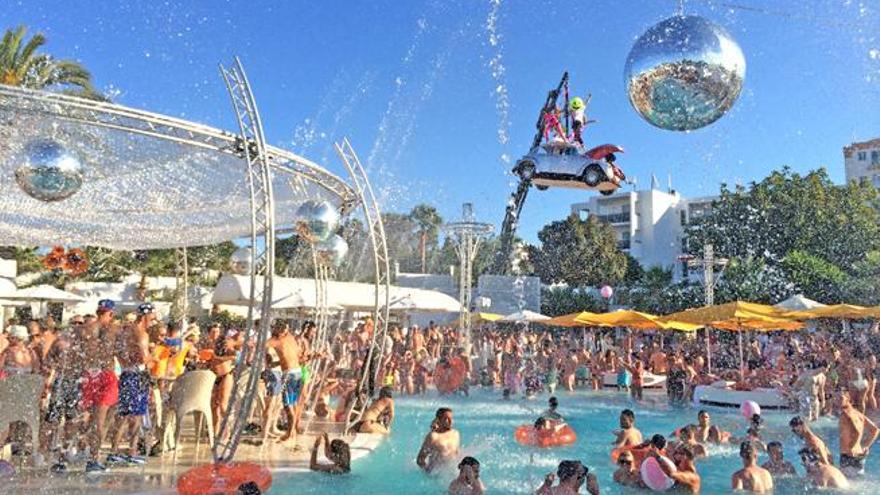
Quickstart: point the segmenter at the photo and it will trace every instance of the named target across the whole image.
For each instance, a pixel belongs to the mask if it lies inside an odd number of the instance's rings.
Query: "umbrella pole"
[[[705,335],[707,355],[707,368],[709,373],[713,372],[712,371],[711,349],[710,330],[710,326],[704,327],[705,331]]]
[[[738,332],[739,355],[740,359],[740,376],[741,380],[744,380],[744,363],[743,344],[743,340],[742,336],[743,330],[741,327]]]

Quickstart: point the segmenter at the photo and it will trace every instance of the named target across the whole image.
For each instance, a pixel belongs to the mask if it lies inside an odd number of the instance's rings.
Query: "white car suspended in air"
[[[604,144],[591,149],[582,154],[577,146],[560,141],[547,143],[533,150],[518,161],[513,170],[522,180],[531,182],[540,190],[545,190],[550,187],[562,187],[583,189],[597,191],[604,195],[611,195],[627,180],[621,169],[615,165],[615,154],[625,151],[620,147],[612,144]]]

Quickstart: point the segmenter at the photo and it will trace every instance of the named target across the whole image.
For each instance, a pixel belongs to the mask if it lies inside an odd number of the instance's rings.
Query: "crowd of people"
[[[724,381],[735,390],[772,387],[784,393],[799,412],[790,422],[792,434],[804,442],[799,455],[810,482],[820,487],[842,487],[863,471],[865,460],[880,431],[868,416],[878,409],[876,386],[880,332],[876,324],[856,331],[841,332],[822,325],[813,331],[763,334],[746,337],[741,353],[730,337],[715,331],[707,347],[705,337],[611,330],[597,332],[561,331],[539,326],[483,327],[473,330],[471,346],[452,325],[391,326],[386,334],[377,336],[370,317],[346,331],[333,332],[325,342],[318,342],[316,324],[306,321],[294,328],[285,319],[272,322],[257,404],[248,418],[248,442],[260,445],[272,440],[298,449],[297,439],[311,420],[346,422],[355,417],[354,429],[362,433],[389,434],[395,417],[394,396],[425,394],[431,388],[446,394],[469,394],[472,387],[487,387],[507,399],[609,387],[629,394],[637,404],[652,377],[665,377],[665,392],[670,403],[689,403],[696,386]],[[130,314],[117,314],[113,301],[102,300],[93,314],[72,316],[64,328],[50,317],[20,325],[12,321],[0,335],[0,379],[26,374],[42,376],[39,446],[32,446],[34,459],[49,460],[54,471],[66,471],[68,463],[85,461],[86,472],[101,471],[114,464],[135,465],[169,448],[162,408],[177,379],[191,370],[211,370],[216,377],[212,392],[212,413],[216,432],[234,393],[232,371],[238,361],[252,359],[254,347],[241,328],[197,324],[169,325],[156,318],[154,306],[146,302]],[[708,455],[707,444],[737,443],[744,467],[732,475],[731,488],[763,493],[772,489],[773,478],[794,473],[779,442],[763,443],[761,417],[752,418],[749,429],[740,437],[712,425],[708,411],[700,411],[694,424],[683,425],[668,438],[661,431],[646,440],[635,426],[635,413],[625,409],[612,448],[617,451],[614,481],[623,485],[645,486],[638,466],[650,458],[669,460],[657,463],[666,477],[693,494],[700,490],[699,462]],[[460,456],[460,436],[453,426],[453,410],[440,408],[416,457],[416,464],[428,473],[443,464],[458,462],[460,472],[450,487],[450,494],[483,493],[479,460]],[[542,494],[575,493],[583,484],[591,494],[599,491],[597,477],[582,462],[565,460],[537,491]],[[311,469],[337,474],[351,471],[349,444],[319,434],[312,449]],[[828,414],[839,417],[840,451],[836,459],[809,424]],[[537,429],[556,428],[565,423],[556,410],[560,402],[554,397],[550,409],[534,422]],[[0,442],[23,450],[26,436],[20,423],[0,432]],[[370,403],[357,387],[365,369],[378,396]],[[316,461],[322,444],[330,465]],[[766,454],[769,460],[759,465],[758,457]]]

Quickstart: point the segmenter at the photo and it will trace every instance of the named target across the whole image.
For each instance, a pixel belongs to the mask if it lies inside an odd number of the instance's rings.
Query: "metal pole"
[[[709,307],[714,305],[714,249],[712,244],[706,244],[704,247],[703,266],[704,276],[705,306]],[[710,374],[712,370],[710,327],[705,327],[707,355],[707,368]]]

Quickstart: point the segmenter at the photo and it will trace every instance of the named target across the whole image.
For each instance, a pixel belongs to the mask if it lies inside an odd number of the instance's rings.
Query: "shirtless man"
[[[794,466],[789,462],[784,459],[782,444],[777,441],[773,441],[767,444],[767,452],[769,456],[769,460],[764,463],[762,467],[768,470],[773,476],[794,476],[796,473]]]
[[[685,445],[693,450],[695,458],[698,459],[707,457],[707,452],[704,446],[696,440],[696,428],[692,425],[688,425],[678,430],[678,441],[673,443],[672,450],[674,450],[680,446]]]
[[[478,460],[469,456],[462,459],[458,466],[459,470],[459,474],[450,484],[448,490],[448,495],[481,495],[485,493],[485,487],[479,477],[479,469],[480,465]]]
[[[572,349],[566,357],[562,364],[563,372],[563,381],[567,390],[570,392],[574,390],[576,383],[576,371],[579,365],[577,353],[576,349]]]
[[[8,337],[8,345],[4,351],[0,354],[0,368],[7,376],[34,373],[37,371],[37,367],[38,359],[35,353],[28,345],[28,331],[25,326],[15,325],[9,328]]]
[[[626,409],[620,413],[619,422],[621,429],[614,432],[616,439],[612,444],[617,448],[640,445],[643,441],[642,433],[635,427],[635,415],[632,410]]]
[[[749,492],[761,494],[773,491],[773,479],[770,472],[757,464],[757,450],[752,442],[746,441],[741,443],[740,448],[740,454],[743,464],[743,468],[733,474],[731,481],[732,490],[744,490]]]
[[[41,443],[43,451],[49,451],[51,440],[60,424],[64,420],[64,431],[62,437],[62,449],[67,450],[75,437],[76,429],[78,425],[75,421],[79,415],[80,391],[80,382],[84,369],[84,359],[81,332],[86,319],[82,316],[76,315],[70,319],[71,331],[58,333],[46,355],[43,366],[48,371],[50,382],[50,397],[43,425]],[[53,466],[53,472],[65,471],[67,466],[60,462]]]
[[[425,437],[416,459],[417,466],[429,474],[439,467],[454,460],[459,454],[460,448],[460,435],[458,431],[452,428],[453,424],[453,413],[451,409],[443,407],[437,410],[431,425],[431,430]]]
[[[805,448],[798,451],[806,471],[807,480],[814,486],[820,488],[832,488],[847,489],[850,485],[845,475],[839,469],[832,465],[821,462],[815,451]]]
[[[267,344],[267,350],[272,349],[277,353],[282,373],[281,386],[282,404],[288,418],[288,431],[277,441],[281,443],[291,440],[296,447],[295,409],[302,387],[302,373],[300,361],[301,350],[297,338],[291,334],[286,324],[278,323],[283,326],[283,330],[278,333],[278,338]]]
[[[649,366],[651,373],[658,375],[665,375],[667,372],[668,364],[668,360],[666,355],[657,343],[653,344],[653,349],[649,359]]]
[[[660,453],[652,448],[648,455],[658,459],[658,464],[665,474],[675,482],[673,489],[695,494],[700,492],[701,480],[694,463],[694,452],[687,446],[682,446],[672,453],[672,459],[677,470],[673,471],[669,465],[665,462],[659,462]]]
[[[597,478],[595,474],[589,473],[589,469],[579,461],[573,460],[565,460],[560,462],[555,476],[551,473],[546,476],[543,484],[535,493],[535,495],[575,495],[580,493],[580,487],[586,483],[588,493],[592,495],[599,495],[600,491]],[[558,485],[552,487],[552,482],[558,477],[559,481]]]
[[[618,468],[613,474],[613,480],[620,485],[639,488],[644,487],[639,469],[635,464],[634,455],[629,451],[624,451],[619,455],[617,462]]]
[[[793,434],[803,440],[806,447],[813,451],[818,458],[820,462],[827,464],[833,465],[833,460],[831,454],[824,441],[817,435],[811,431],[811,430],[801,417],[797,416],[790,420],[789,425]]]
[[[880,429],[863,413],[853,406],[849,392],[844,389],[839,392],[838,398],[840,406],[839,424],[840,446],[840,469],[850,478],[855,477],[864,473],[864,465],[870,449],[880,434]]]
[[[361,433],[375,433],[388,434],[394,418],[394,401],[392,397],[392,388],[387,386],[380,389],[378,399],[373,402],[365,411],[358,431]]]
[[[266,365],[262,375],[266,391],[266,405],[263,409],[262,416],[263,426],[262,443],[266,442],[269,436],[280,437],[282,433],[276,432],[277,420],[281,410],[282,373],[278,356],[275,346],[281,336],[287,328],[286,324],[279,320],[274,323],[271,330],[271,337],[267,340]]]
[[[117,414],[121,423],[113,439],[112,448],[115,453],[127,426],[129,438],[129,452],[127,456],[112,455],[108,456],[108,461],[140,462],[138,456],[138,438],[145,423],[144,420],[148,413],[151,380],[147,369],[152,360],[149,348],[149,338],[148,329],[155,320],[154,307],[151,303],[143,303],[137,307],[137,316],[134,323],[125,327],[115,341],[114,351],[122,371],[119,377],[119,398]]]
[[[711,424],[711,418],[708,412],[704,410],[700,410],[698,413],[698,424],[696,427],[696,437],[698,441],[703,443],[708,442],[717,444],[728,443],[731,434],[722,430],[718,427]]]
[[[75,341],[82,353],[83,369],[81,384],[81,408],[86,414],[86,423],[89,434],[90,459],[86,465],[86,472],[104,471],[105,467],[98,461],[102,443],[107,432],[107,416],[109,409],[118,402],[118,379],[115,373],[114,350],[116,331],[113,325],[115,303],[109,300],[102,300],[98,302],[97,319],[85,318],[84,324]]]

